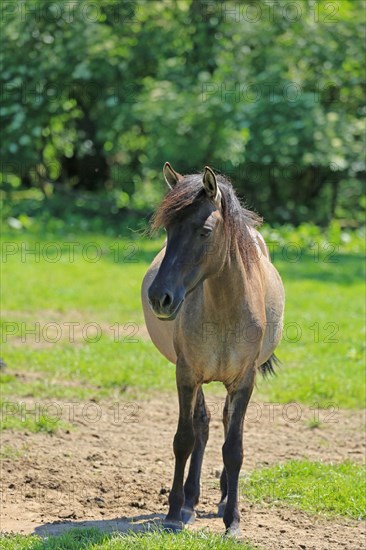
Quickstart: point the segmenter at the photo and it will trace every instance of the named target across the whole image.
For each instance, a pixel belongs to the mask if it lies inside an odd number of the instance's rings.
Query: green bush
[[[17,197],[21,189],[37,190],[29,199],[29,208],[37,211],[41,194],[45,202],[61,192],[76,188],[105,196],[112,213],[126,209],[150,211],[161,197],[164,186],[160,175],[162,163],[169,159],[182,174],[195,172],[207,164],[231,176],[242,196],[270,222],[325,223],[335,216],[348,224],[358,225],[362,221],[365,205],[361,182],[365,174],[363,155],[363,44],[364,26],[361,3],[350,0],[295,3],[296,11],[263,5],[258,16],[256,6],[229,1],[224,4],[189,0],[185,2],[141,0],[134,2],[100,0],[87,10],[78,2],[70,11],[70,2],[62,0],[56,3],[30,0],[4,7],[1,28],[0,82],[2,91],[2,163],[0,170],[6,199],[14,205],[14,217],[30,211],[17,212]]]

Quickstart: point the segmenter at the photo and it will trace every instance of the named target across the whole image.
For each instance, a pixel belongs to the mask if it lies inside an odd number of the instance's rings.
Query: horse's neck
[[[229,315],[232,319],[237,316],[241,317],[243,309],[247,306],[249,295],[248,274],[238,252],[228,259],[219,273],[206,279],[203,284],[204,302],[204,307],[206,315],[211,318],[218,318],[225,320]]]

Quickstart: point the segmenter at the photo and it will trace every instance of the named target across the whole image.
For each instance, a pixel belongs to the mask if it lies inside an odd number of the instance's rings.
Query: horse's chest
[[[258,354],[260,335],[256,324],[245,322],[211,321],[196,324],[194,331],[190,330],[190,337],[184,340],[183,352],[184,358],[191,368],[195,370],[199,378],[206,382],[216,380],[224,382],[235,379],[246,366],[254,362]]]

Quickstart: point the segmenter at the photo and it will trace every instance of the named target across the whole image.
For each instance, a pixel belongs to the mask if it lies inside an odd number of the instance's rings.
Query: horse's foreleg
[[[189,472],[184,486],[185,502],[182,511],[182,519],[184,523],[193,523],[195,518],[194,506],[199,502],[200,488],[200,479],[203,457],[209,434],[209,427],[210,415],[206,408],[204,396],[202,388],[199,388],[195,405],[193,421],[195,437],[195,443],[191,458]]]
[[[220,478],[220,483],[221,497],[220,502],[218,506],[218,513],[219,517],[223,517],[224,512],[226,504],[227,496],[227,476],[225,467],[223,467]],[[229,395],[227,395],[225,402],[223,413],[224,438],[226,441],[228,426],[229,399]]]
[[[183,484],[185,465],[194,447],[195,439],[193,424],[193,413],[195,405],[197,390],[198,385],[187,378],[187,366],[180,364],[178,360],[177,367],[177,383],[179,402],[179,418],[177,431],[174,438],[173,446],[175,457],[175,466],[173,483],[169,498],[169,511],[165,519],[164,524],[164,528],[175,531],[182,529],[183,525],[182,523],[181,510],[184,503],[184,493]]]
[[[223,448],[223,459],[227,476],[227,500],[223,517],[227,534],[239,535],[240,531],[239,527],[240,519],[238,504],[238,479],[243,460],[243,426],[245,413],[253,390],[255,375],[254,370],[247,373],[246,377],[239,389],[231,393],[230,398],[230,410],[228,430],[226,439]]]

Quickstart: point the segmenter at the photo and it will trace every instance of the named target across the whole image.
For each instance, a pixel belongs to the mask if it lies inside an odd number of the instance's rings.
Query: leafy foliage
[[[155,183],[164,161],[168,159],[183,173],[192,173],[209,164],[231,176],[242,195],[270,221],[308,221],[324,223],[335,215],[351,225],[360,222],[365,204],[360,181],[364,177],[363,146],[364,85],[362,73],[364,25],[362,1],[354,0],[280,3],[226,2],[209,3],[198,0],[137,1],[133,2],[102,0],[98,3],[43,2],[39,0],[5,6],[1,23],[1,71],[3,134],[1,171],[5,188],[14,202],[20,187],[38,188],[44,201],[60,190],[77,187],[101,193],[110,199],[109,211],[123,211],[127,208],[149,210],[161,197],[162,187]]]

